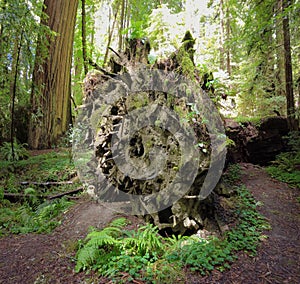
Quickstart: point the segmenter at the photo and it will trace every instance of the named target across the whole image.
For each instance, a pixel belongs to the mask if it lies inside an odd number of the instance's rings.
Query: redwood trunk
[[[291,53],[290,38],[289,17],[287,13],[283,18],[283,37],[284,43],[285,65],[285,73],[286,93],[287,111],[288,125],[290,130],[297,130],[298,126],[295,117],[295,109],[293,89],[293,83],[292,64]],[[283,13],[289,6],[289,0],[283,0]]]
[[[48,38],[49,43],[46,47],[47,53],[45,57],[45,43],[41,37],[37,50],[35,66],[33,77],[33,89],[31,97],[32,111],[32,117],[30,122],[28,143],[31,148],[36,149],[47,148],[57,143],[59,139],[68,129],[71,122],[71,72],[72,52],[76,14],[78,4],[78,0],[60,1],[44,0],[44,12],[48,17],[42,20],[42,24],[49,26],[51,30],[57,34],[51,38]]]

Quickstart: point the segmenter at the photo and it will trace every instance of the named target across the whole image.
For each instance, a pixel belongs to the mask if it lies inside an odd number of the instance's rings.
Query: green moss
[[[102,105],[99,109],[95,110],[92,115],[90,121],[93,129],[95,129],[99,130],[100,125],[102,124],[103,118],[102,116],[105,111],[108,111],[108,107],[106,105]]]
[[[147,93],[141,92],[139,93],[132,94],[127,98],[126,102],[126,106],[128,111],[130,111],[134,109],[138,109],[143,107],[149,105],[149,98]]]
[[[176,59],[178,63],[180,66],[178,71],[190,79],[193,79],[194,77],[194,64],[190,57],[189,53],[186,51],[184,46],[185,45],[181,46],[176,57]]]
[[[187,31],[182,41],[183,43],[181,47],[180,47],[176,56],[176,60],[179,65],[178,71],[190,79],[194,79],[194,73],[195,65],[193,59],[194,55],[194,51],[193,47],[195,43],[195,41],[189,31]]]
[[[241,124],[248,123],[250,122],[251,123],[257,127],[259,127],[261,123],[262,119],[261,117],[251,117],[239,116],[233,119],[235,120],[235,121]]]
[[[174,102],[175,100],[173,95],[168,94],[167,99],[167,107],[169,107],[169,108],[174,105]]]

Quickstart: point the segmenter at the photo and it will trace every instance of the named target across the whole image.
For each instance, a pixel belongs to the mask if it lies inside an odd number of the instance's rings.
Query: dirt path
[[[88,200],[82,200],[67,212],[63,219],[63,224],[57,228],[52,233],[47,235],[41,234],[30,234],[18,236],[11,236],[0,239],[0,283],[12,284],[41,283],[80,283],[89,277],[83,274],[76,274],[73,272],[74,264],[74,252],[76,245],[76,241],[85,237],[90,226],[102,228],[114,218],[118,216],[116,212],[92,201]]]
[[[196,275],[185,283],[226,283],[230,284],[239,283],[247,284],[266,283],[282,283],[295,284],[300,283],[300,246],[299,242],[300,236],[300,204],[295,200],[299,194],[299,189],[291,189],[285,184],[271,179],[261,168],[248,164],[241,164],[244,171],[242,181],[250,190],[256,199],[264,204],[259,209],[270,221],[272,230],[265,233],[269,237],[260,247],[257,257],[253,258],[240,254],[239,259],[230,270],[224,273],[214,272],[209,276],[203,278]],[[77,240],[86,236],[87,231],[90,226],[101,228],[113,218],[117,216],[115,212],[99,204],[89,201],[81,201],[66,214],[62,225],[49,235],[41,235],[31,234],[19,236],[11,236],[0,239],[0,283],[12,284],[41,283],[89,283],[87,279],[94,277],[83,273],[74,274],[74,247]],[[93,283],[108,283],[103,279],[98,279]]]
[[[251,192],[256,200],[264,204],[258,209],[270,222],[272,230],[264,232],[269,238],[260,246],[257,257],[253,258],[240,254],[237,262],[233,264],[231,269],[223,274],[215,272],[212,276],[206,278],[202,283],[235,284],[241,283],[246,284],[269,284],[281,284],[285,283],[290,284],[300,284],[300,205],[295,199],[300,196],[300,189],[291,189],[285,184],[270,178],[266,172],[260,167],[249,164],[241,164],[244,174],[241,181]]]

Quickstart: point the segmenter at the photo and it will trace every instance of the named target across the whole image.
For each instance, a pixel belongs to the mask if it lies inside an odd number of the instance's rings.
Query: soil
[[[203,277],[196,274],[188,275],[185,283],[237,283],[249,284],[262,283],[300,283],[300,271],[299,267],[300,259],[300,204],[296,201],[299,194],[299,189],[293,189],[284,184],[269,177],[263,168],[249,164],[241,164],[243,171],[242,181],[252,193],[257,201],[263,204],[259,209],[263,215],[267,217],[273,229],[265,232],[268,237],[260,246],[256,257],[251,257],[240,252],[238,259],[228,271],[221,273],[214,270],[211,275]],[[74,273],[75,261],[76,241],[85,237],[90,226],[102,228],[113,219],[119,216],[115,211],[88,199],[82,199],[63,216],[62,224],[50,234],[42,234],[12,235],[1,238],[0,247],[0,283],[12,284],[41,283],[109,283],[109,281],[94,274]],[[136,226],[142,221],[137,218],[131,216],[132,226]]]

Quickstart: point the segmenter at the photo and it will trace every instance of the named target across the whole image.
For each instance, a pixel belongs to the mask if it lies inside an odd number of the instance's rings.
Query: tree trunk
[[[124,28],[125,20],[124,22],[125,18],[125,0],[122,0],[121,13],[120,23],[119,30],[119,41],[118,45],[119,51],[121,51],[123,46],[123,35],[122,33]]]
[[[35,66],[33,76],[33,87],[31,96],[32,116],[29,127],[29,136],[28,143],[31,148],[36,149],[51,147],[67,131],[71,121],[71,71],[72,52],[76,14],[78,4],[78,0],[60,1],[44,0],[44,13],[49,16],[42,20],[42,24],[49,26],[51,30],[57,34],[48,39],[48,45],[45,44],[41,36],[37,49]],[[47,54],[44,53],[46,48]]]
[[[109,25],[109,29],[108,34],[109,34],[108,39],[106,50],[103,63],[103,67],[104,67],[107,61],[109,49],[111,42],[114,30],[117,17],[119,10],[119,5],[114,15],[114,18],[113,23],[111,29]]]
[[[292,62],[291,55],[290,36],[289,19],[288,12],[283,18],[283,36],[284,44],[285,66],[285,81],[286,93],[287,111],[288,125],[290,130],[296,130],[299,128],[298,127],[295,116],[295,109],[293,89],[293,85]],[[282,8],[283,12],[290,6],[289,0],[283,0],[283,6]]]
[[[86,15],[85,6],[86,8],[85,0],[81,0],[82,8],[82,50],[83,58],[84,72],[85,76],[88,72],[88,64],[87,51],[86,34]]]
[[[225,70],[225,55],[224,40],[225,28],[224,11],[224,1],[222,0],[220,0],[220,40],[219,38],[220,44],[220,68],[221,70]]]
[[[127,30],[126,38],[129,38],[129,28],[130,24],[131,12],[129,0],[127,0],[126,3],[126,14],[125,12],[126,17],[125,21],[126,23],[125,27]]]
[[[275,84],[276,96],[280,96],[284,97],[286,96],[285,91],[285,70],[284,57],[283,38],[282,19],[278,18],[276,20],[276,43],[277,47],[276,52],[277,63]],[[277,7],[279,11],[282,9],[282,0],[278,0]],[[286,113],[286,107],[277,110],[282,114]]]
[[[10,86],[11,106],[11,113],[10,138],[11,142],[12,160],[16,159],[15,158],[14,144],[15,136],[15,115],[14,117],[15,110],[16,92],[17,88],[18,72],[19,62],[21,49],[22,39],[23,32],[21,32],[21,36],[20,38],[18,37],[15,39],[13,55],[12,62],[12,66]]]
[[[89,33],[90,35],[90,46],[93,47],[95,46],[95,39],[96,29],[95,24],[95,20],[94,18],[91,25],[91,29]],[[92,6],[92,7],[89,13],[92,15],[95,15],[96,13],[96,6],[95,2]],[[89,55],[92,59],[93,58],[93,54],[94,48],[91,48],[89,51]]]
[[[226,61],[226,66],[228,75],[231,76],[231,58],[230,49],[227,45],[226,50],[226,56],[227,54]],[[226,13],[226,40],[228,40],[229,42],[230,36],[230,23],[229,10],[227,6]]]

